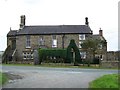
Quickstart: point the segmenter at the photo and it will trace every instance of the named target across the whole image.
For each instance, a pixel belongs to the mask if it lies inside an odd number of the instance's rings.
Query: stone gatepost
[[[33,55],[34,61],[34,65],[39,65],[39,57],[38,50],[34,50]]]

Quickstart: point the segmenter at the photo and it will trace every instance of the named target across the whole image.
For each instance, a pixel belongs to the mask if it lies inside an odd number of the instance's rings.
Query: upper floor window
[[[85,34],[80,34],[79,36],[79,40],[85,40]]]
[[[26,36],[26,48],[30,48],[31,47],[30,44],[30,36]]]
[[[57,39],[56,35],[52,35],[52,47],[57,47]]]
[[[41,36],[39,38],[39,44],[40,46],[44,45],[44,38],[45,37]]]
[[[99,44],[99,49],[103,49],[103,45],[101,44]]]

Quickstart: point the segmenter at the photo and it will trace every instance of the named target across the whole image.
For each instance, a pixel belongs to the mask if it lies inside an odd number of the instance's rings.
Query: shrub
[[[78,48],[76,45],[74,40],[72,39],[70,42],[70,43],[67,49],[67,54],[66,59],[67,57],[66,62],[67,63],[74,62],[75,65],[82,62],[79,49]],[[73,55],[71,51],[73,48],[73,52],[75,52],[75,61],[73,61]]]

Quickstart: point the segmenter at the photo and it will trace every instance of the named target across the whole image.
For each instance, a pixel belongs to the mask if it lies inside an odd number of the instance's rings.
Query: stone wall
[[[118,51],[108,51],[107,54],[107,61],[118,61],[120,54],[120,52]]]
[[[102,61],[101,63],[101,67],[106,68],[118,68],[120,64],[120,62],[118,61]]]
[[[30,38],[30,45],[31,47],[30,48],[26,48],[26,36],[24,35],[22,36],[17,36],[16,39],[17,37],[16,42],[17,55],[17,59],[18,61],[22,59],[23,57],[23,51],[30,51],[31,49],[31,51],[35,50],[39,48],[39,41],[40,37],[39,39],[40,35],[31,35]],[[71,39],[74,39],[75,41],[77,46],[79,46],[79,34],[67,34],[66,36],[65,34],[64,41],[64,49],[65,47],[66,49],[69,44]],[[47,48],[52,48],[52,35],[43,35],[44,39],[45,43],[44,41],[44,46]],[[62,41],[62,35],[56,35],[57,39],[57,48],[62,48],[63,47],[62,44],[63,46]]]

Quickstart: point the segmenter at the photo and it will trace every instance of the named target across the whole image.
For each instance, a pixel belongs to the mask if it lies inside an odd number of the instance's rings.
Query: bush
[[[70,43],[67,49],[67,54],[66,59],[67,57],[66,62],[69,63],[74,62],[75,65],[82,62],[79,49],[78,48],[76,45],[74,40],[72,39],[70,42]],[[73,51],[75,54],[75,61],[73,61],[73,55],[71,51],[72,48],[73,50]]]

